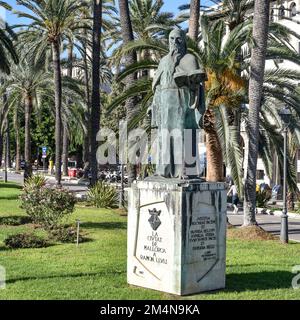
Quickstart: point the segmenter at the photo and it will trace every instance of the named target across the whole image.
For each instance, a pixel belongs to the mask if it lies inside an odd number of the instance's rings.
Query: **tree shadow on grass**
[[[22,189],[23,187],[21,185],[17,184],[13,184],[11,183],[7,184],[2,181],[0,181],[0,188],[4,188],[6,189],[10,188],[17,189]]]
[[[32,223],[32,220],[27,216],[0,216],[0,225],[15,226],[17,226]]]
[[[121,229],[123,230],[127,228],[127,222],[89,222],[87,223],[82,223],[81,226],[82,228],[93,229],[101,229],[110,230]]]
[[[221,291],[224,292],[233,292],[256,291],[264,290],[281,289],[286,289],[291,288],[291,283],[294,276],[291,272],[285,271],[265,271],[261,272],[245,273],[234,274],[230,274],[226,275],[226,289],[214,291],[207,293],[212,295],[216,294]]]
[[[11,194],[13,195],[9,195],[1,196],[0,194],[0,200],[17,200],[19,199],[19,195],[17,194]]]
[[[121,271],[113,270],[107,270],[100,272],[86,272],[65,274],[49,275],[40,275],[24,277],[9,279],[6,280],[6,284],[12,284],[19,281],[25,281],[53,279],[57,278],[58,280],[62,278],[67,278],[88,277],[99,277],[99,276],[103,277],[108,276],[112,276],[124,274],[124,277],[126,277],[126,270]]]
[[[0,252],[4,251],[8,251],[13,250],[5,246],[0,246]]]

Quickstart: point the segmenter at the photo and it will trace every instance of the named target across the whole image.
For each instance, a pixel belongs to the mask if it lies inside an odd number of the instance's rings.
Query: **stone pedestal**
[[[185,295],[225,288],[226,234],[226,192],[224,183],[208,183],[197,180],[187,180],[165,179],[161,178],[137,182],[129,189],[128,200],[129,204],[128,219],[128,248],[127,279],[129,284],[179,295]]]

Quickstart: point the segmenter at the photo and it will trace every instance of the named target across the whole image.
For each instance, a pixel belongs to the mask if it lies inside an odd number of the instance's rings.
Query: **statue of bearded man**
[[[152,127],[157,129],[157,134],[154,147],[152,153],[152,157],[156,166],[156,170],[155,175],[167,178],[177,178],[182,179],[199,177],[200,171],[197,154],[197,134],[195,133],[200,127],[201,120],[205,110],[204,95],[204,82],[206,79],[206,75],[200,67],[194,55],[187,53],[186,39],[185,34],[181,29],[177,28],[169,34],[169,52],[166,56],[162,58],[153,80],[153,87],[154,95],[153,102],[149,110],[151,114],[151,121]],[[188,155],[190,157],[193,152],[194,164],[187,160]]]

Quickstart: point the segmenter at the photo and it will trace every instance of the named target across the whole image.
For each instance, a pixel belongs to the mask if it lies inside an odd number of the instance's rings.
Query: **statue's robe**
[[[193,152],[195,153],[196,144],[195,140],[187,142],[184,138],[184,129],[199,129],[201,118],[205,111],[204,94],[204,87],[205,73],[200,69],[196,59],[192,54],[185,54],[180,60],[176,68],[170,53],[161,60],[153,81],[154,96],[152,106],[152,127],[157,128],[157,132],[156,147],[153,155],[156,163],[156,175],[162,176],[168,178],[181,178],[187,176],[185,159],[186,155],[185,149],[188,143],[193,143]],[[174,136],[167,134],[175,132]]]

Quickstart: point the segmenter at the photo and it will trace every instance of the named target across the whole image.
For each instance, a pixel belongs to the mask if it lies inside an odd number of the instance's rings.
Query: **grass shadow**
[[[11,249],[3,245],[1,246],[0,247],[0,252],[5,251],[10,251],[14,249]]]
[[[293,273],[286,271],[265,271],[261,272],[244,273],[234,274],[236,273],[226,275],[226,288],[222,290],[213,291],[205,294],[214,295],[221,291],[225,293],[228,292],[236,292],[238,293],[248,291],[268,290],[277,289],[286,289],[291,288],[291,282],[293,278]]]
[[[28,224],[33,222],[32,221],[30,218],[31,217],[23,216],[0,216],[0,225],[17,226]]]
[[[21,185],[17,184],[9,183],[7,184],[2,181],[0,181],[0,188],[4,188],[7,189],[11,188],[13,189],[17,189],[21,190],[23,187]]]
[[[87,223],[83,223],[81,224],[82,228],[93,229],[98,229],[111,230],[120,229],[124,230],[127,229],[127,222],[89,222]]]
[[[125,278],[126,270],[121,271],[113,270],[106,270],[108,271],[98,272],[85,272],[77,273],[71,274],[73,273],[68,274],[50,275],[35,276],[29,277],[31,276],[26,277],[22,277],[13,279],[8,279],[6,280],[6,284],[12,284],[19,281],[30,281],[34,280],[53,279],[70,278],[85,277],[102,276],[104,277],[108,275],[114,275],[112,276],[123,274]]]
[[[19,199],[19,195],[17,194],[12,194],[10,195],[0,196],[0,200],[17,200]]]

